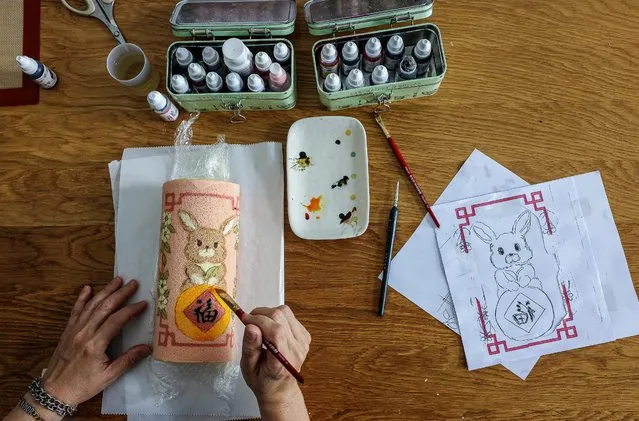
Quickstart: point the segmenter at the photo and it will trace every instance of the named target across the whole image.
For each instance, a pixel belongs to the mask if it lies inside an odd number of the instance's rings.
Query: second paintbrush
[[[395,193],[393,206],[390,212],[389,221],[387,231],[387,239],[384,262],[384,269],[383,273],[378,312],[378,316],[383,316],[384,312],[391,267],[391,263],[395,237],[397,223],[398,213],[399,181],[397,181],[396,189]]]

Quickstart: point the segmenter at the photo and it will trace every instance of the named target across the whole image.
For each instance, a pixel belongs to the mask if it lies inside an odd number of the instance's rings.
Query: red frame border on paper
[[[503,346],[504,352],[511,352],[539,345],[560,341],[563,339],[562,334],[564,334],[566,340],[578,337],[578,333],[575,326],[570,326],[568,323],[573,321],[573,314],[565,284],[561,283],[562,294],[568,314],[556,331],[555,337],[528,343],[510,348],[505,340],[499,340],[494,333],[489,334],[485,322],[480,300],[475,298],[479,315],[480,322],[484,337],[488,338],[487,349],[489,355],[495,355],[501,353],[500,346]],[[470,213],[466,207],[460,207],[455,209],[457,219],[464,220],[459,226],[460,237],[463,243],[465,253],[469,252],[465,234],[464,228],[470,226],[470,218],[476,216],[477,209],[484,206],[489,206],[515,200],[523,200],[524,205],[531,205],[535,211],[540,211],[544,214],[549,235],[553,234],[552,224],[551,224],[547,208],[541,205],[544,200],[542,191],[535,191],[530,193],[530,199],[525,193],[518,195],[470,205]]]

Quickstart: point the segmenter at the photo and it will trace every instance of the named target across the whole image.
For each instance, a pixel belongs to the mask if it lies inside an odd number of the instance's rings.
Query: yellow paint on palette
[[[353,133],[352,132],[350,129],[347,129],[345,132],[346,135],[349,136]]]
[[[355,194],[352,194],[350,198],[351,198],[352,201],[355,201],[357,197],[356,196]]]

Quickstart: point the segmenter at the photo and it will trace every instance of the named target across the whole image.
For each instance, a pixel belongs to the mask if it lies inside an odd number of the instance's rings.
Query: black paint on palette
[[[345,176],[333,184],[332,184],[331,188],[334,189],[339,187],[340,188],[348,185],[349,177],[345,175]]]
[[[339,214],[340,224],[348,224],[352,222],[353,217],[354,217],[357,210],[357,208],[353,207],[351,211],[347,212],[346,214],[342,213]]]

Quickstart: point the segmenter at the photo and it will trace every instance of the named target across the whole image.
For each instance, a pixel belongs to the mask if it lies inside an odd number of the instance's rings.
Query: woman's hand
[[[123,280],[117,277],[91,299],[92,291],[88,285],[83,288],[72,310],[68,323],[44,375],[44,388],[52,395],[65,404],[77,405],[86,401],[97,395],[138,362],[151,353],[151,346],[142,344],[134,346],[113,361],[109,359],[105,352],[108,345],[127,322],[147,308],[146,301],[125,305],[129,298],[137,291],[138,281],[132,280],[123,286]]]
[[[241,366],[245,380],[257,397],[263,420],[274,421],[281,421],[288,420],[299,421],[308,420],[308,414],[306,410],[302,393],[295,379],[274,356],[262,348],[262,338],[265,337],[273,343],[295,368],[299,371],[307,355],[311,341],[311,335],[296,318],[288,306],[282,306],[275,308],[257,308],[250,314],[245,314],[242,319],[246,326],[243,343]]]

